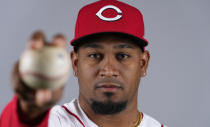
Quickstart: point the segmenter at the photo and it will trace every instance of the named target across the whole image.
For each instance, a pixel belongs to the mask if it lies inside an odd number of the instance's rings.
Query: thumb
[[[50,90],[44,89],[40,89],[42,90],[37,90],[35,94],[35,101],[38,107],[39,105],[40,107],[47,103],[51,101],[52,97],[52,92]]]

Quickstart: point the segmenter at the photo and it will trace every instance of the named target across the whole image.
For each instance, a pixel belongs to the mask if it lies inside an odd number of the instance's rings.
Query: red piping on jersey
[[[85,127],[85,126],[81,120],[80,121],[79,117],[67,109],[67,107],[63,106],[62,106],[69,114],[73,116],[81,123],[83,127]]]

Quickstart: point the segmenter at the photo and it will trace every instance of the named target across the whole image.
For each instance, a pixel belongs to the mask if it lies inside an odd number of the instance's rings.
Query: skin
[[[71,54],[72,65],[78,79],[79,85],[79,100],[81,107],[91,120],[101,127],[114,127],[118,126],[125,127],[132,126],[138,119],[137,99],[138,93],[138,89],[141,78],[145,76],[149,61],[150,57],[149,52],[147,51],[142,52],[137,45],[134,44],[129,41],[113,36],[104,36],[100,38],[92,41],[90,41],[80,46],[78,52],[72,51]],[[91,108],[92,100],[96,100],[101,102],[105,102],[109,101],[114,102],[118,102],[127,101],[127,107],[122,111],[118,113],[110,115],[106,115],[96,114]],[[112,96],[108,96],[104,93],[112,93]]]

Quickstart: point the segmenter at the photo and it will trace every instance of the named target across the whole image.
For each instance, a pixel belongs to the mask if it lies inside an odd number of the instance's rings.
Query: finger
[[[41,106],[45,105],[45,104],[50,102],[52,99],[52,91],[51,91],[47,89],[39,89],[41,90],[37,90],[35,94],[35,99],[37,106],[41,107]]]
[[[53,45],[64,48],[66,47],[66,42],[67,44],[66,37],[64,35],[60,34],[57,34],[53,37],[52,44]]]
[[[41,31],[37,31],[35,32],[31,35],[31,36],[29,40],[28,47],[28,48],[37,49],[41,49],[46,41],[45,40],[45,36],[43,32]]]
[[[18,71],[18,67],[19,63],[17,61],[14,65],[11,75],[11,78],[13,89],[16,91],[17,88],[19,83],[19,77],[20,77],[18,73],[20,73]]]

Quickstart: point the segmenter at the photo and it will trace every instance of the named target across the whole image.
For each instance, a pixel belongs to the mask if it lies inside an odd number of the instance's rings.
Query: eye
[[[130,55],[123,53],[117,53],[116,55],[116,59],[119,60],[124,60],[129,58],[130,56]]]
[[[88,57],[95,59],[102,59],[103,57],[103,55],[99,53],[91,53],[93,54],[89,54]]]

